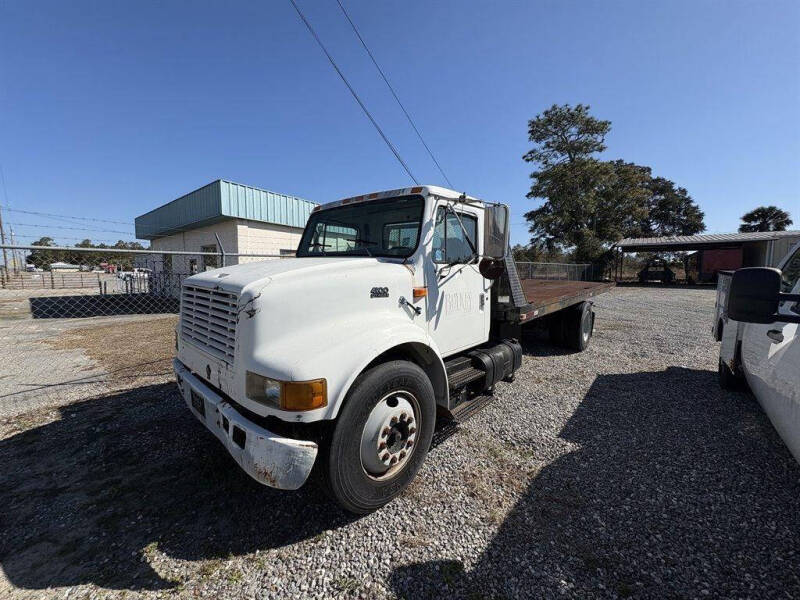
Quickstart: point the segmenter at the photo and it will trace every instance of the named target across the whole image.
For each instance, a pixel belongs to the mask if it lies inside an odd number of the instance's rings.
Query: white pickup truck
[[[188,407],[219,439],[242,468],[258,482],[281,489],[300,488],[315,466],[324,487],[345,509],[357,513],[371,512],[399,494],[418,472],[431,443],[437,413],[463,418],[489,401],[496,382],[512,379],[521,362],[520,327],[533,319],[545,319],[553,341],[580,351],[589,343],[595,318],[588,298],[607,289],[609,284],[575,281],[520,281],[508,250],[508,208],[435,186],[420,186],[342,199],[313,209],[294,258],[224,267],[188,277],[183,284],[174,365],[176,379]]]
[[[733,389],[746,382],[795,458],[800,462],[800,330],[800,244],[796,244],[782,262],[780,269],[762,267],[740,269],[734,272],[719,273],[714,335],[721,343],[719,363],[719,382],[724,389]]]

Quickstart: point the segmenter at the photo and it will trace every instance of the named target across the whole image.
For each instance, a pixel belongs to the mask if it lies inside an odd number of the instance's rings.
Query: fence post
[[[51,289],[55,289],[54,279],[54,275],[52,270],[52,268],[50,272],[51,284]]]
[[[219,237],[215,231],[215,236],[220,253],[220,257],[221,267],[226,267],[226,256],[224,248]]]

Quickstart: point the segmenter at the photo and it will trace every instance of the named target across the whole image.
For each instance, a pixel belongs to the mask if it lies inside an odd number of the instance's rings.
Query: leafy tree
[[[580,104],[574,107],[568,105],[550,107],[528,123],[529,140],[536,145],[522,159],[536,165],[537,170],[531,173],[532,185],[527,197],[544,199],[544,204],[526,214],[533,245],[541,245],[551,251],[560,248],[570,248],[573,261],[595,262],[609,256],[609,246],[623,237],[646,235],[688,235],[704,230],[703,213],[684,189],[664,178],[652,176],[650,168],[621,160],[601,161],[594,156],[606,149],[604,140],[612,124],[591,116],[588,106]]]
[[[64,252],[55,250],[33,250],[27,257],[26,262],[44,270],[50,270],[50,265],[55,262],[61,262],[64,258]],[[56,246],[55,241],[50,237],[45,236],[33,242],[32,245],[37,246]]]
[[[793,222],[789,215],[789,213],[775,206],[761,206],[745,214],[741,217],[742,223],[739,228],[739,232],[754,232],[785,231]]]
[[[643,221],[641,230],[644,235],[660,236],[673,235],[693,235],[705,230],[704,213],[694,202],[685,188],[678,187],[671,181],[662,177],[655,177],[650,180],[647,185],[650,196],[648,200],[647,215]]]
[[[594,158],[593,154],[605,150],[604,138],[610,129],[610,122],[597,119],[589,114],[589,106],[579,104],[573,108],[569,104],[562,106],[554,105],[528,122],[529,140],[536,144],[522,159],[535,164],[539,168],[531,174],[532,184],[527,198],[545,198],[544,204],[525,215],[530,224],[529,230],[534,240],[542,243],[551,250],[558,246],[594,245],[591,240],[597,233],[589,230],[598,217],[598,190],[613,179],[613,169],[607,164]]]

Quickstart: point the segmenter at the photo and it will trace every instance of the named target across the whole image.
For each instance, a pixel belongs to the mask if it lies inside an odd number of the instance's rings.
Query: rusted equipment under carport
[[[718,270],[757,266],[775,266],[793,244],[800,240],[800,229],[791,231],[731,233],[685,236],[668,236],[644,238],[625,238],[613,246],[618,252],[614,267],[614,278],[621,281],[624,255],[628,253],[651,252],[693,252],[684,259],[688,279],[698,283],[715,281]]]

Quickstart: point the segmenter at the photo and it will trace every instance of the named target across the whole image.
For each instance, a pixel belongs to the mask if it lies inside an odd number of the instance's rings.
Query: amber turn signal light
[[[282,410],[303,411],[311,410],[327,406],[327,385],[325,379],[317,379],[315,380],[300,382],[285,382],[283,385],[283,391],[281,401],[281,406]]]
[[[425,287],[417,287],[413,288],[413,298],[416,299],[422,298],[427,296],[427,288]]]

